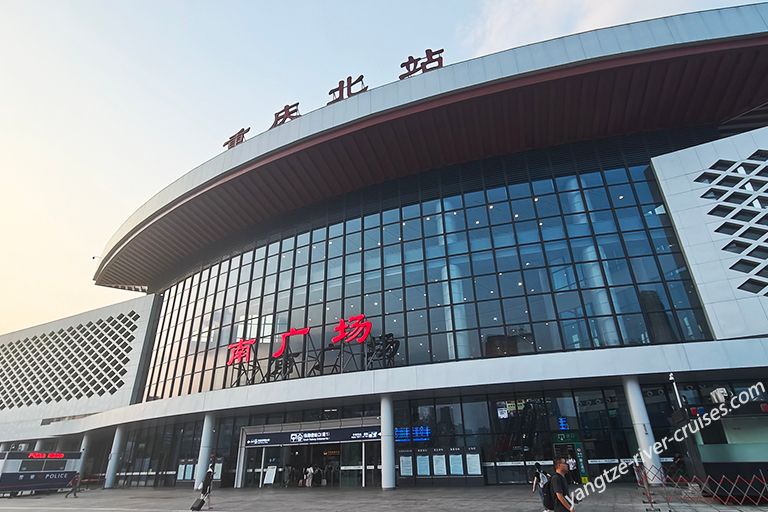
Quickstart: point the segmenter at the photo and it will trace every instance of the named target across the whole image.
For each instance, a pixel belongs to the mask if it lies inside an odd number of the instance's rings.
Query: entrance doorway
[[[362,487],[381,487],[380,441],[363,442],[330,443],[307,445],[273,446],[246,449],[243,482],[244,487],[270,486],[284,488],[311,487],[343,488]],[[310,483],[307,470],[310,466],[313,470]]]

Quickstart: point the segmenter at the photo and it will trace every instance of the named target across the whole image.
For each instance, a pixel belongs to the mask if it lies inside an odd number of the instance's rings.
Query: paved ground
[[[495,487],[398,489],[394,491],[368,490],[309,489],[273,490],[216,490],[213,499],[213,510],[220,512],[270,511],[307,512],[498,512],[506,511],[523,512],[543,512],[538,497],[530,494],[529,488],[521,486],[493,486]],[[134,489],[83,491],[78,499],[64,498],[63,494],[0,499],[0,511],[28,512],[32,511],[167,512],[187,511],[197,494],[190,489]],[[614,485],[602,494],[591,496],[577,507],[578,512],[646,512],[647,507],[636,487],[629,485]],[[767,512],[768,507],[716,507],[710,505],[672,506],[672,512]],[[669,512],[671,507],[657,507],[657,512]]]

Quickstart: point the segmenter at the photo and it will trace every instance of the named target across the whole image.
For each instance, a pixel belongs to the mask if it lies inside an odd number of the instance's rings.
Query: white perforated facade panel
[[[150,295],[27,329],[0,336],[0,438],[5,438],[4,431],[18,430],[21,425],[35,426],[75,416],[80,416],[108,410],[130,404],[134,389],[151,318],[155,296]]]
[[[768,214],[768,127],[654,158],[652,164],[670,216],[714,334],[717,339],[768,335]]]

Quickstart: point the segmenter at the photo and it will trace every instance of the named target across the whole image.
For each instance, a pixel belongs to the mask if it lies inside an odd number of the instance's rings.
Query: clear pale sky
[[[94,286],[92,278],[106,241],[135,209],[170,182],[223,150],[222,145],[240,127],[251,127],[250,137],[268,128],[277,109],[299,100],[302,114],[320,107],[328,101],[327,91],[348,75],[364,74],[370,88],[396,80],[407,55],[421,56],[425,48],[445,48],[445,65],[524,44],[601,27],[683,12],[751,2],[719,0],[529,0],[483,1],[479,0],[237,1],[0,0],[0,333],[11,332],[131,298],[138,294]]]

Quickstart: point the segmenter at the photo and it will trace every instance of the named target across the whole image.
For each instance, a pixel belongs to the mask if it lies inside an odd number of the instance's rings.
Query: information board
[[[417,463],[417,476],[431,476],[430,468],[429,455],[416,455]]]
[[[413,476],[413,464],[411,456],[400,456],[400,475],[409,477]]]
[[[433,467],[434,471],[434,475],[439,476],[443,476],[447,475],[446,459],[444,454],[439,454],[437,455],[433,455],[432,458]]]
[[[461,454],[453,453],[449,455],[449,459],[450,469],[451,475],[464,475],[463,458]]]
[[[481,468],[480,455],[477,453],[466,453],[467,473],[469,475],[481,475],[482,473]]]

